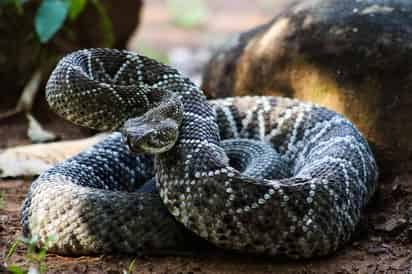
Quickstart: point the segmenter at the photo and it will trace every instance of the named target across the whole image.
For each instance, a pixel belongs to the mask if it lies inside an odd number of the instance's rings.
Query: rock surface
[[[349,117],[370,141],[383,173],[407,171],[412,169],[412,97],[410,92],[412,85],[412,2],[400,0],[304,0],[291,2],[280,10],[271,22],[234,37],[226,46],[216,53],[205,70],[203,88],[209,97],[221,97],[239,95],[272,95],[292,97],[314,102],[332,109]]]

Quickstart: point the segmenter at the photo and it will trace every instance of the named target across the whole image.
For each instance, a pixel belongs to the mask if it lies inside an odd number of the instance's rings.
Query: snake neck
[[[219,130],[214,109],[208,102],[202,91],[187,79],[182,80],[181,88],[177,89],[176,94],[182,103],[183,107],[183,114],[181,123],[179,129],[179,135],[175,146],[169,151],[163,154],[159,155],[159,160],[165,163],[160,166],[175,169],[181,176],[192,177],[201,174],[198,172],[210,172],[228,167],[229,160],[224,150],[220,145],[220,141]]]

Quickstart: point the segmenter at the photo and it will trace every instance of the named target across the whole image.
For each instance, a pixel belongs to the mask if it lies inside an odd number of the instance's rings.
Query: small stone
[[[373,237],[373,236],[369,239],[373,242],[377,242],[381,243],[382,241],[382,237]]]
[[[406,270],[408,267],[412,258],[410,257],[412,257],[410,254],[409,256],[403,257],[398,259],[394,261],[391,265],[392,268],[398,270]]]
[[[392,218],[381,224],[378,224],[374,226],[374,229],[378,231],[382,231],[390,233],[396,233],[405,228],[407,224],[407,223],[406,219],[402,218]]]
[[[387,249],[385,247],[381,246],[376,246],[372,247],[369,247],[367,250],[368,253],[375,255],[382,254],[387,252]]]
[[[9,216],[5,215],[0,215],[0,224],[6,224],[8,222],[9,218]]]

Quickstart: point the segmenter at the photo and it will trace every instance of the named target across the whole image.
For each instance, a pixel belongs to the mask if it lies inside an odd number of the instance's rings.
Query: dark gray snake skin
[[[78,124],[103,130],[117,130],[130,118],[143,116],[149,112],[158,110],[172,119],[178,110],[182,109],[177,141],[170,150],[154,155],[130,155],[120,133],[114,133],[102,142],[42,174],[32,185],[22,209],[22,223],[25,234],[39,234],[41,239],[52,234],[58,237],[51,250],[65,254],[83,254],[108,252],[147,253],[178,248],[198,239],[194,234],[220,247],[237,251],[273,255],[283,254],[292,258],[304,258],[332,253],[349,240],[359,222],[362,211],[374,192],[378,176],[376,164],[368,144],[351,122],[334,112],[315,105],[285,98],[267,97],[246,97],[207,101],[201,90],[172,68],[131,52],[105,49],[94,49],[75,52],[62,59],[52,74],[47,86],[47,97],[51,107],[64,117]],[[264,161],[253,161],[265,148],[263,142],[274,149]],[[170,92],[176,97],[176,101],[166,101],[157,95]],[[148,185],[140,186],[155,175],[157,193]],[[260,163],[267,163],[249,173],[244,170]],[[227,144],[223,150],[221,139],[235,139]],[[268,162],[276,171],[264,173]],[[256,140],[251,150],[247,148],[251,143],[242,138]]]

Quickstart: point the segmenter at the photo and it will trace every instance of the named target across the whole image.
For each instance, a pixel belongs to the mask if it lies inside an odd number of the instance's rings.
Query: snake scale
[[[200,89],[174,69],[149,58],[127,51],[107,49],[87,49],[69,54],[60,61],[51,75],[46,88],[46,96],[50,105],[57,113],[76,124],[104,131],[116,131],[100,143],[61,163],[47,171],[34,181],[23,204],[21,221],[25,235],[38,235],[43,240],[50,234],[57,238],[50,248],[55,252],[72,255],[117,252],[148,254],[177,249],[201,238],[214,245],[231,250],[269,255],[285,255],[292,258],[305,258],[332,253],[350,239],[359,222],[362,211],[375,190],[378,176],[376,163],[368,144],[352,123],[340,115],[322,107],[292,99],[275,97],[237,97],[208,101]]]

